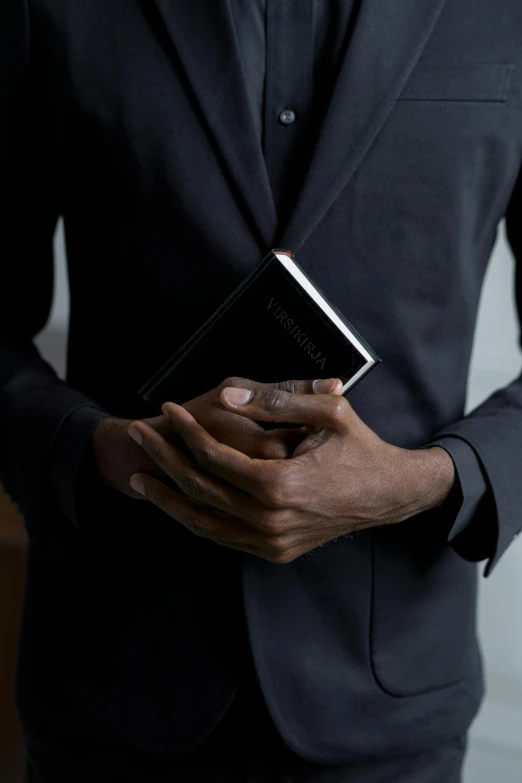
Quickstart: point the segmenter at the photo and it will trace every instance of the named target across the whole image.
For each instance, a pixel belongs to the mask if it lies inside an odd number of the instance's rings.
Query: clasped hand
[[[135,473],[130,480],[131,487],[196,535],[212,539],[218,544],[255,555],[276,564],[286,564],[329,541],[361,529],[399,522],[441,503],[449,493],[455,477],[452,460],[443,448],[405,449],[386,443],[362,421],[345,398],[339,394],[340,380],[331,378],[323,383],[338,392],[302,394],[263,384],[250,384],[246,379],[238,379],[238,386],[226,386],[219,392],[221,405],[233,414],[258,422],[279,422],[289,424],[300,433],[299,443],[287,459],[266,459],[252,457],[216,439],[182,406],[167,401],[162,407],[184,449],[177,448],[157,431],[142,421],[134,421],[127,431],[163,472],[175,482],[181,493],[145,473]]]

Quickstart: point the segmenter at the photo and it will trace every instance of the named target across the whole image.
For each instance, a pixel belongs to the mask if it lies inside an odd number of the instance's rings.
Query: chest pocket
[[[502,103],[506,101],[514,69],[512,64],[475,64],[473,65],[438,66],[421,65],[416,68],[399,97],[398,101],[435,101],[458,102],[479,102]]]

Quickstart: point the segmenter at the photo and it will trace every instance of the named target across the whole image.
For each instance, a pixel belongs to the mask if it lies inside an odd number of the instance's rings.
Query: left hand
[[[275,563],[286,564],[326,542],[361,529],[396,523],[441,504],[454,484],[455,472],[451,457],[440,447],[412,450],[394,446],[384,441],[361,421],[345,397],[331,394],[302,395],[271,388],[255,390],[248,401],[241,403],[236,397],[246,390],[227,387],[220,391],[221,403],[231,411],[257,421],[287,422],[305,427],[306,436],[288,459],[255,459],[217,441],[181,406],[167,401],[161,408],[190,450],[192,458],[183,454],[142,421],[133,423],[128,430],[136,429],[142,436],[142,446],[186,494],[177,493],[152,477],[139,473],[130,478],[133,488],[197,535],[209,538],[219,544],[253,554]]]

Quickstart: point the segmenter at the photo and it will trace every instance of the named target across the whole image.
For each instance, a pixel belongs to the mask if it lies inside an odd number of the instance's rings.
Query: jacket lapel
[[[246,209],[263,250],[272,247],[277,223],[275,206],[261,146],[252,116],[242,69],[241,57],[228,0],[191,0],[187,2],[172,0],[153,0],[161,16],[179,57],[208,127],[217,145],[223,167],[229,172],[241,210]]]
[[[361,0],[361,6],[351,39],[348,43],[307,174],[295,206],[287,222],[276,235],[274,245],[295,251],[299,249],[347,184],[385,122],[424,48],[447,0]]]
[[[276,210],[261,145],[256,133],[243,75],[240,53],[228,0],[191,0],[187,3],[170,0],[152,0],[160,13],[220,154],[223,167],[229,171],[240,208],[246,209],[263,250],[273,247],[285,247],[295,253],[303,244],[347,184],[385,122],[428,41],[446,0],[361,0],[355,28],[346,46],[339,72],[305,179],[296,203],[285,225],[277,228]]]

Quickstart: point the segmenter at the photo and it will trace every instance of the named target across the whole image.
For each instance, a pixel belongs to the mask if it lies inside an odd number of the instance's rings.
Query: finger
[[[263,389],[248,389],[232,387],[225,387],[220,394],[221,403],[228,409],[254,420],[265,421],[285,422],[304,425],[311,430],[328,429],[337,430],[347,424],[352,409],[347,400],[342,395],[317,393],[312,395],[296,394],[279,389],[267,387]]]
[[[194,503],[207,505],[239,518],[244,519],[258,527],[262,526],[258,522],[260,510],[259,503],[242,491],[203,470],[191,454],[187,456],[174,447],[156,431],[142,421],[136,421],[129,426],[128,432],[139,444],[147,455],[159,466],[166,476],[173,480],[184,494]]]
[[[276,388],[287,392],[304,394],[323,393],[328,393],[341,394],[343,384],[339,378],[319,379],[293,379],[267,383],[263,383],[236,376],[230,376],[224,380],[218,389],[226,387],[236,387],[261,390],[267,388]]]
[[[250,456],[265,459],[286,459],[291,458],[295,450],[308,434],[306,428],[302,427],[296,428],[279,427],[276,429],[268,429],[264,430],[264,435],[257,453],[250,453]]]
[[[266,503],[266,488],[282,478],[287,468],[289,460],[252,458],[229,446],[218,441],[194,419],[190,413],[175,403],[169,402],[163,404],[162,409],[171,419],[173,426],[190,449],[197,463],[206,471],[210,472],[243,491],[262,503]]]
[[[251,528],[242,520],[219,516],[210,509],[201,507],[195,504],[187,497],[167,487],[161,482],[145,474],[137,473],[131,476],[130,483],[133,489],[168,515],[185,526],[192,533],[197,536],[214,540],[225,545],[233,545],[239,548],[252,547],[259,551],[263,550],[261,532]]]
[[[180,436],[173,431],[171,423],[169,419],[164,413],[159,417],[160,421],[156,424],[156,419],[141,419],[153,429],[165,438],[170,444],[183,453],[190,456],[190,453]]]
[[[339,378],[329,378],[327,379],[315,379],[312,383],[313,393],[342,395],[343,383]]]
[[[261,390],[265,388],[274,388],[291,393],[301,394],[331,393],[341,395],[343,386],[342,381],[338,378],[329,378],[325,379],[312,379],[286,380],[273,383],[256,383],[255,385],[244,383],[239,384],[243,388],[252,388]],[[236,386],[236,383],[226,383],[225,386]]]

